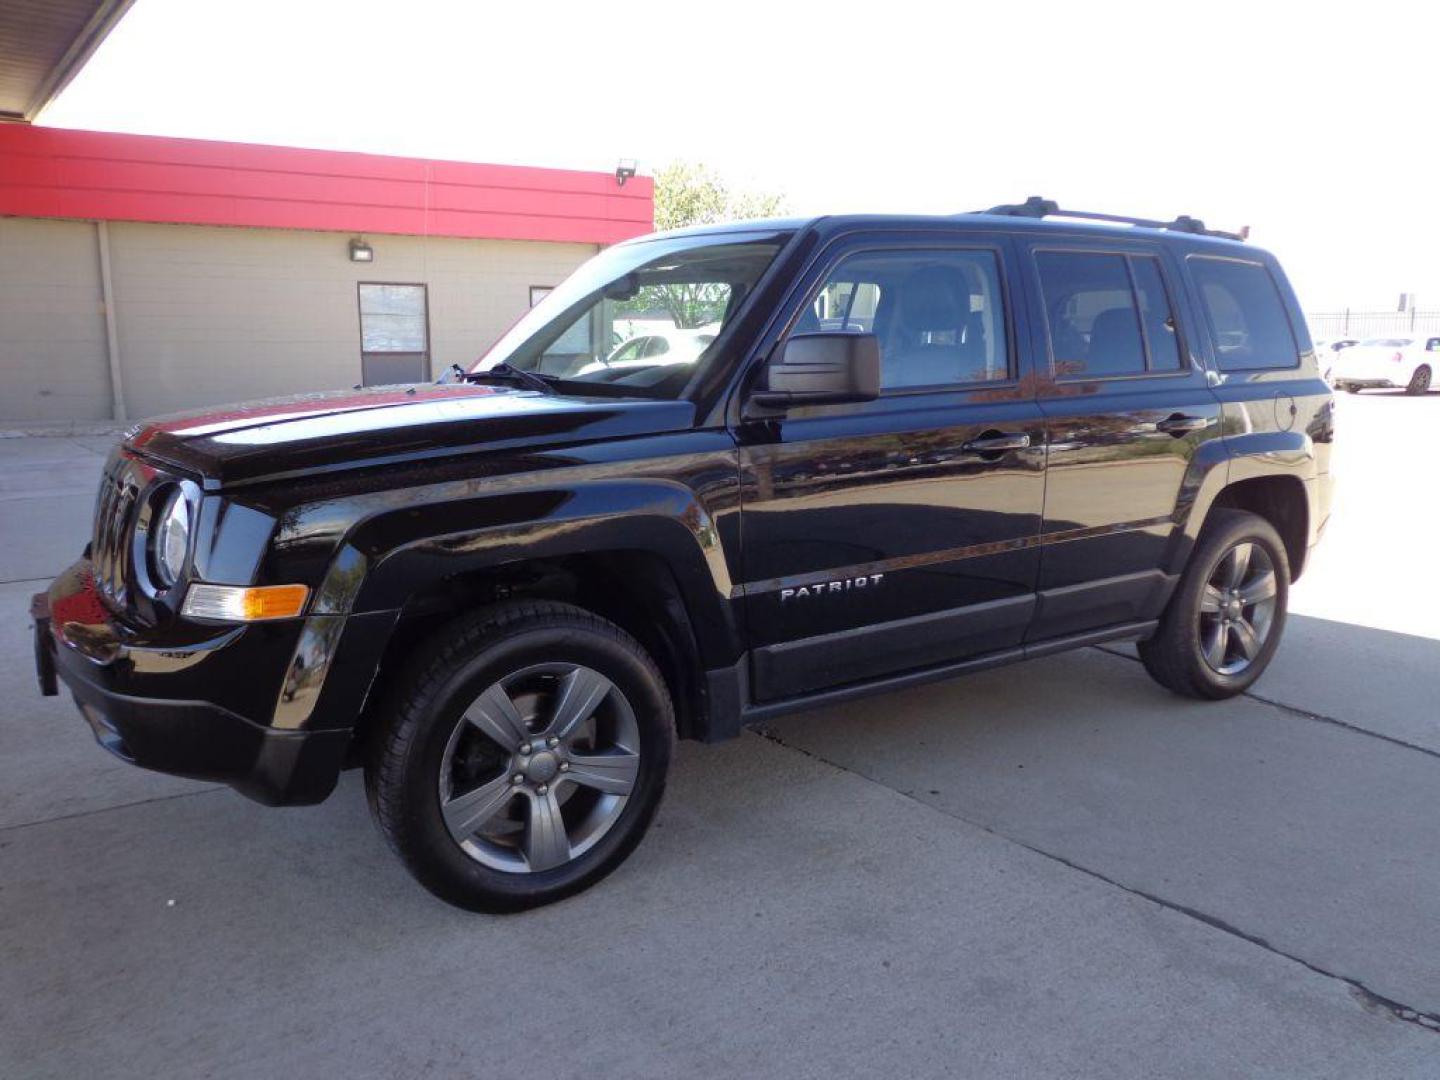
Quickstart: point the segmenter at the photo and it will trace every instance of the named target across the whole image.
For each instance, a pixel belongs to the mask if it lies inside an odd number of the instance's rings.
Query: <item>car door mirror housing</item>
[[[838,332],[821,332],[792,336],[773,354],[766,367],[766,386],[751,393],[751,400],[760,405],[775,408],[803,405],[868,401],[880,397],[880,346],[876,335]]]

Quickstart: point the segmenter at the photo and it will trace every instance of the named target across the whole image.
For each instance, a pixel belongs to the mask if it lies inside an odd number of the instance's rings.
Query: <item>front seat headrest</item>
[[[968,290],[964,290],[965,302],[962,306],[960,293],[964,287],[953,270],[937,266],[919,268],[905,279],[899,291],[900,322],[905,329],[913,333],[944,331],[960,331],[968,314]]]

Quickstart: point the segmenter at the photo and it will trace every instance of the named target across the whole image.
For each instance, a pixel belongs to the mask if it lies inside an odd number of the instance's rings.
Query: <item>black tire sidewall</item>
[[[1243,692],[1262,675],[1278,647],[1283,634],[1288,608],[1289,563],[1282,541],[1269,523],[1256,515],[1241,513],[1226,517],[1225,523],[1204,538],[1187,570],[1175,602],[1179,643],[1186,651],[1185,664],[1192,679],[1206,697],[1229,697]],[[1259,653],[1243,671],[1229,676],[1217,671],[1205,660],[1200,635],[1199,605],[1204,588],[1227,553],[1243,541],[1263,546],[1275,569],[1277,582],[1276,605],[1270,629]]]
[[[421,713],[398,777],[401,810],[395,839],[412,871],[431,891],[454,903],[477,910],[511,910],[549,902],[587,887],[621,862],[641,839],[664,791],[673,737],[669,698],[654,669],[622,643],[582,626],[546,626],[520,628],[462,661],[421,701],[409,703]],[[438,790],[439,769],[451,732],[478,695],[505,676],[531,665],[568,661],[593,668],[611,680],[632,705],[640,735],[640,765],[634,789],[619,818],[593,847],[562,867],[535,873],[508,873],[479,864],[453,841],[442,819]]]

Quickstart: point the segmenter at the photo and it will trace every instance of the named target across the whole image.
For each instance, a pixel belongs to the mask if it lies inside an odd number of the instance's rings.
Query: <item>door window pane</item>
[[[1151,256],[1082,252],[1040,252],[1036,256],[1045,307],[1054,372],[1059,376],[1121,376],[1181,370],[1183,363],[1173,312],[1157,259]]]
[[[1006,379],[1011,371],[997,256],[991,251],[924,251],[867,252],[844,258],[796,321],[794,334],[825,332],[875,333],[881,346],[881,389],[945,387]]]
[[[1157,260],[1150,257],[1130,257],[1130,265],[1134,280],[1149,358],[1149,369],[1155,371],[1176,371],[1182,367],[1181,355],[1174,318]]]
[[[1125,257],[1117,254],[1041,252],[1037,258],[1049,329],[1054,371],[1059,376],[1087,375],[1108,376],[1144,373],[1146,369],[1143,340]]]
[[[1218,366],[1223,371],[1233,371],[1296,367],[1299,361],[1298,347],[1275,282],[1264,265],[1207,257],[1191,257],[1189,265],[1200,294],[1215,342]]]
[[[416,353],[428,351],[425,285],[363,284],[359,285],[362,352],[397,352]]]

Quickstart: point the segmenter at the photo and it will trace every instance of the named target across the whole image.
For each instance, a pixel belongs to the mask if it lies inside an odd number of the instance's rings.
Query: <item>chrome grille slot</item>
[[[96,588],[104,600],[118,610],[124,610],[129,602],[129,583],[131,579],[130,544],[138,498],[144,478],[134,462],[117,453],[110,461],[102,478],[93,531],[91,560]]]

